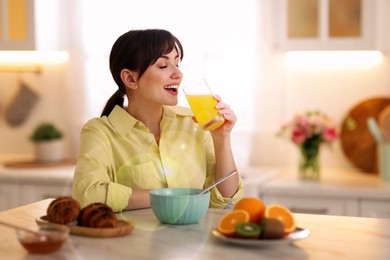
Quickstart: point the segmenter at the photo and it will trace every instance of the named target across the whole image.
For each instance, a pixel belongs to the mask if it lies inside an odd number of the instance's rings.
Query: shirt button
[[[153,142],[153,138],[151,137],[149,137],[147,141],[150,143],[152,143]]]

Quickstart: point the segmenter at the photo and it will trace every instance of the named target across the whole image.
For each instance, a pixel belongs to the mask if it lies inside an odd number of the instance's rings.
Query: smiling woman
[[[177,87],[181,83],[183,76],[179,66],[184,54],[181,42],[167,30],[158,29],[128,30],[116,39],[112,47],[109,58],[110,71],[118,88],[108,100],[100,117],[96,117],[88,121],[81,130],[81,144],[73,181],[73,196],[83,205],[98,202],[108,204],[115,212],[150,207],[151,203],[150,190],[162,188],[189,188],[202,189],[218,179],[225,177],[230,172],[237,170],[231,147],[230,135],[237,119],[231,107],[218,96],[212,97],[216,100],[215,108],[223,120],[223,124],[212,130],[204,129],[195,121],[189,108],[178,106]],[[235,175],[228,180],[211,189],[210,207],[221,208],[229,208],[242,196],[243,184],[239,176]],[[124,98],[128,99],[128,105],[124,106]]]
[[[174,0],[160,1],[156,0],[136,1],[119,0],[113,1],[101,1],[94,3],[92,9],[89,1],[83,0],[79,4],[82,8],[82,40],[87,57],[85,65],[85,77],[87,104],[87,112],[86,117],[96,116],[97,109],[103,106],[108,93],[115,90],[107,68],[107,57],[112,41],[116,36],[118,31],[126,31],[132,29],[157,28],[168,29],[180,38],[186,50],[186,58],[180,66],[184,74],[182,86],[197,78],[207,78],[211,88],[231,104],[240,119],[237,123],[237,131],[244,130],[249,130],[253,128],[254,100],[247,98],[253,95],[257,79],[262,73],[253,69],[256,65],[257,55],[256,44],[259,40],[259,31],[258,18],[259,12],[256,0],[242,1],[237,0],[195,1],[190,1],[183,5],[181,0]],[[189,106],[180,88],[178,92],[179,104],[185,106]],[[236,91],[239,86],[240,92]],[[228,75],[238,75],[233,77]],[[107,89],[112,86],[111,90]]]

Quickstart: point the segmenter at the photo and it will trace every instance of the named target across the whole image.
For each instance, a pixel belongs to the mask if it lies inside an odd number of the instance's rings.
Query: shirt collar
[[[123,108],[117,105],[116,105],[109,115],[108,118],[109,121],[117,132],[121,135],[123,136],[130,132],[135,125],[138,121],[137,119],[132,116]]]
[[[124,136],[132,130],[135,126],[138,123],[144,124],[132,116],[123,108],[117,105],[116,105],[110,114],[109,113],[108,119],[114,128],[120,135]],[[172,121],[175,117],[180,116],[192,116],[192,113],[190,109],[178,106],[163,106],[163,121],[168,123]]]

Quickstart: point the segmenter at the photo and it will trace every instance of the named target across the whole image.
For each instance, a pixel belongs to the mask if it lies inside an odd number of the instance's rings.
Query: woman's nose
[[[175,66],[173,71],[171,75],[171,77],[176,79],[178,78],[182,78],[183,76],[183,74],[179,68]]]

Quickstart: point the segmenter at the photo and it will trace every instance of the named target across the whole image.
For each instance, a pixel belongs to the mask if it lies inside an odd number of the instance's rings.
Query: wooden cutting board
[[[73,160],[62,160],[64,161],[52,162],[47,162],[29,161],[22,161],[8,162],[4,163],[5,168],[6,167],[13,168],[40,168],[53,167],[66,166],[75,165],[76,162]]]
[[[341,130],[340,138],[343,151],[347,158],[357,167],[368,173],[378,174],[377,157],[377,145],[367,126],[367,118],[371,116],[378,121],[379,114],[386,106],[390,105],[390,97],[377,97],[364,100],[352,107],[343,120]]]
[[[85,227],[73,225],[63,225],[55,223],[49,222],[46,215],[36,219],[37,224],[42,227],[62,227],[67,226],[70,230],[70,234],[83,236],[99,238],[116,237],[125,236],[131,234],[134,228],[133,224],[127,221],[119,219],[117,221],[117,226],[113,228],[95,228]]]

